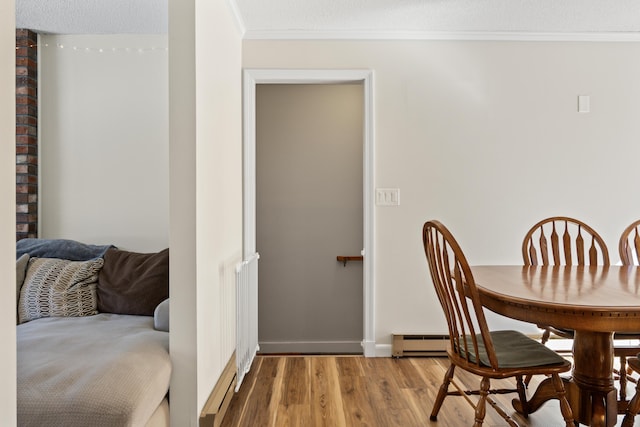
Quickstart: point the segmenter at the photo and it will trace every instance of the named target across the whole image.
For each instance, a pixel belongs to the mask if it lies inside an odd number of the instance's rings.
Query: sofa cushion
[[[169,297],[155,308],[154,313],[154,329],[161,331],[169,332],[169,318],[170,302]]]
[[[141,315],[153,316],[155,308],[169,296],[169,248],[156,253],[142,253],[132,252],[111,248],[104,254],[104,265],[99,275],[97,287],[98,307],[99,312],[120,314]]]
[[[102,258],[85,261],[73,261],[61,259],[45,258],[33,258],[29,260],[24,282],[22,286],[18,305],[19,323],[43,317],[52,317],[65,316],[69,317],[95,315],[97,311],[96,284],[99,272],[103,264]]]

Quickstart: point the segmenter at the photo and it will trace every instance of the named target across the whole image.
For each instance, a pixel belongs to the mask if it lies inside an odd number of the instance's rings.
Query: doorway
[[[358,255],[351,253],[333,253],[332,258],[332,265],[345,269],[354,267],[361,270],[362,277],[361,282],[355,285],[361,298],[362,309],[357,311],[362,321],[358,323],[358,328],[362,328],[358,338],[361,342],[357,343],[358,351],[366,356],[375,356],[375,341],[373,315],[373,286],[372,273],[373,251],[372,232],[373,216],[372,187],[373,142],[371,129],[372,125],[371,91],[372,87],[371,72],[358,70],[245,70],[244,77],[244,204],[244,238],[243,253],[246,258],[256,252],[256,110],[256,97],[258,85],[263,84],[312,85],[355,85],[361,87],[362,119],[362,131],[361,158],[362,162],[361,195],[362,240],[364,248],[362,265],[352,265],[344,266],[336,261],[336,255]],[[316,352],[335,352],[335,347],[329,341],[320,339],[320,346],[307,351]],[[262,275],[264,257],[261,253],[260,270]],[[287,253],[278,255],[286,263]],[[272,197],[283,197],[277,191]],[[265,345],[261,342],[261,351],[265,350]],[[280,351],[274,346],[272,351]],[[293,352],[300,347],[292,347]],[[259,324],[259,337],[262,328]],[[352,247],[344,250],[352,251]],[[322,345],[326,351],[321,350]]]
[[[339,84],[259,84],[256,89],[256,246],[260,255],[258,313],[258,334],[261,353],[309,353],[352,354],[362,353],[362,262],[338,263],[337,255],[359,256],[363,246],[362,162],[363,154],[363,121],[362,82]]]

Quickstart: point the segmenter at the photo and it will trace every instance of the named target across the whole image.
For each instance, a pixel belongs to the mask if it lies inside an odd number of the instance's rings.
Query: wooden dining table
[[[574,414],[574,419],[584,425],[609,427],[615,425],[618,413],[617,391],[614,384],[613,371],[613,332],[636,332],[640,330],[640,267],[630,266],[471,266],[472,273],[480,294],[482,304],[489,310],[511,318],[539,325],[571,329],[575,331],[573,343],[573,366],[570,378],[565,379],[568,398]],[[555,397],[553,387],[549,380],[544,380],[530,399],[530,412],[535,412],[543,403]],[[517,412],[521,410],[518,400],[514,400],[513,405]]]

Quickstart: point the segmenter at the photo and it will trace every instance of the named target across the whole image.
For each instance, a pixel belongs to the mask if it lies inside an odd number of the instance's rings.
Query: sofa
[[[90,245],[66,239],[22,239],[16,244],[17,364],[17,406],[18,426],[113,427],[123,426],[140,427],[169,426],[169,384],[171,373],[171,361],[169,355],[169,248],[153,253],[140,253],[123,250],[113,245]]]

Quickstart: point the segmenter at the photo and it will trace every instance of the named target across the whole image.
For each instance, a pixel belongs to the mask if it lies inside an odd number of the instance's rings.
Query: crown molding
[[[231,0],[227,0],[227,3],[230,8],[233,15],[236,27],[243,38],[246,33],[246,26],[243,19],[237,3],[237,1]]]
[[[516,32],[462,31],[457,32],[437,31],[359,31],[301,30],[246,30],[243,39],[248,40],[423,40],[446,41],[549,41],[572,42],[640,42],[640,32]]]

